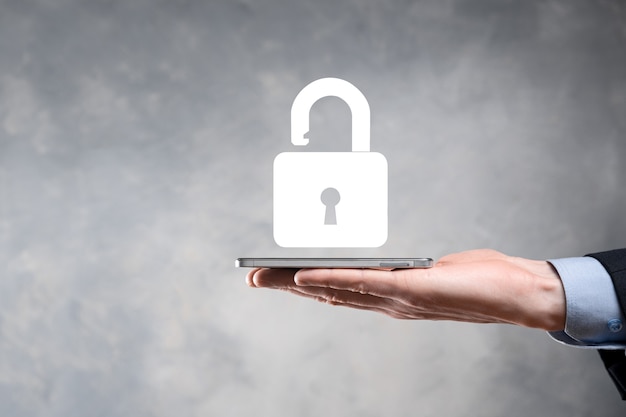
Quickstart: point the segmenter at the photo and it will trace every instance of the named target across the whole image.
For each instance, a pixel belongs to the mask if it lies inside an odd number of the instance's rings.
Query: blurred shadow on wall
[[[619,89],[610,92],[613,113],[611,119],[615,134],[613,142],[618,164],[616,170],[617,182],[615,198],[605,218],[606,232],[602,248],[597,248],[598,251],[619,248],[626,248],[626,129],[626,89],[626,81],[619,84]],[[599,4],[608,9],[618,22],[624,49],[626,50],[626,2],[611,0],[598,0]]]
[[[606,232],[605,248],[599,249],[626,248],[626,126],[620,126],[620,135],[616,140],[615,148],[618,156],[619,162],[617,174],[618,176],[618,186],[614,201],[607,215],[606,222]],[[622,125],[626,124],[622,121]]]

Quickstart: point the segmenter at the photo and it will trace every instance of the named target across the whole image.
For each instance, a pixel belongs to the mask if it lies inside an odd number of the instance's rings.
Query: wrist
[[[558,273],[550,263],[546,261],[538,261],[524,260],[527,264],[527,269],[530,273],[528,293],[526,298],[524,319],[521,324],[528,327],[538,328],[548,331],[560,331],[565,328],[566,308],[565,294],[563,286]]]

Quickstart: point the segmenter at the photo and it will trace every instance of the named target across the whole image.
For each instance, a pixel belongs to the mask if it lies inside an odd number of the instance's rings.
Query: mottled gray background
[[[0,0],[0,416],[557,416],[623,415],[624,407],[594,352],[560,346],[541,331],[495,325],[396,321],[370,313],[326,306],[280,293],[246,288],[243,272],[232,267],[238,256],[439,256],[459,250],[486,247],[537,259],[575,255],[625,245],[626,71],[626,15],[621,0],[499,0],[199,1],[148,1]],[[372,111],[372,148],[386,155],[390,168],[390,236],[382,249],[298,250],[279,248],[272,239],[272,158],[289,149],[289,110],[294,97],[309,81],[333,75],[354,82],[368,98]],[[313,106],[311,150],[349,150],[350,114],[341,100],[328,98]]]

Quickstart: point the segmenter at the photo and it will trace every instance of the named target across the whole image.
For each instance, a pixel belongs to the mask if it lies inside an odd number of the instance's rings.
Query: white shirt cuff
[[[578,257],[549,260],[559,274],[565,291],[566,303],[566,324],[563,332],[550,332],[551,336],[560,342],[575,346],[610,349],[622,349],[626,347],[626,321],[620,307],[610,276],[598,261],[590,257]]]

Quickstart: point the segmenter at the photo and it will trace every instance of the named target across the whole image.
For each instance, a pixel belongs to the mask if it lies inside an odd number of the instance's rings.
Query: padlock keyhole
[[[324,189],[321,194],[321,199],[322,203],[326,206],[324,224],[327,225],[337,225],[336,214],[336,206],[340,200],[340,193],[333,187]]]

